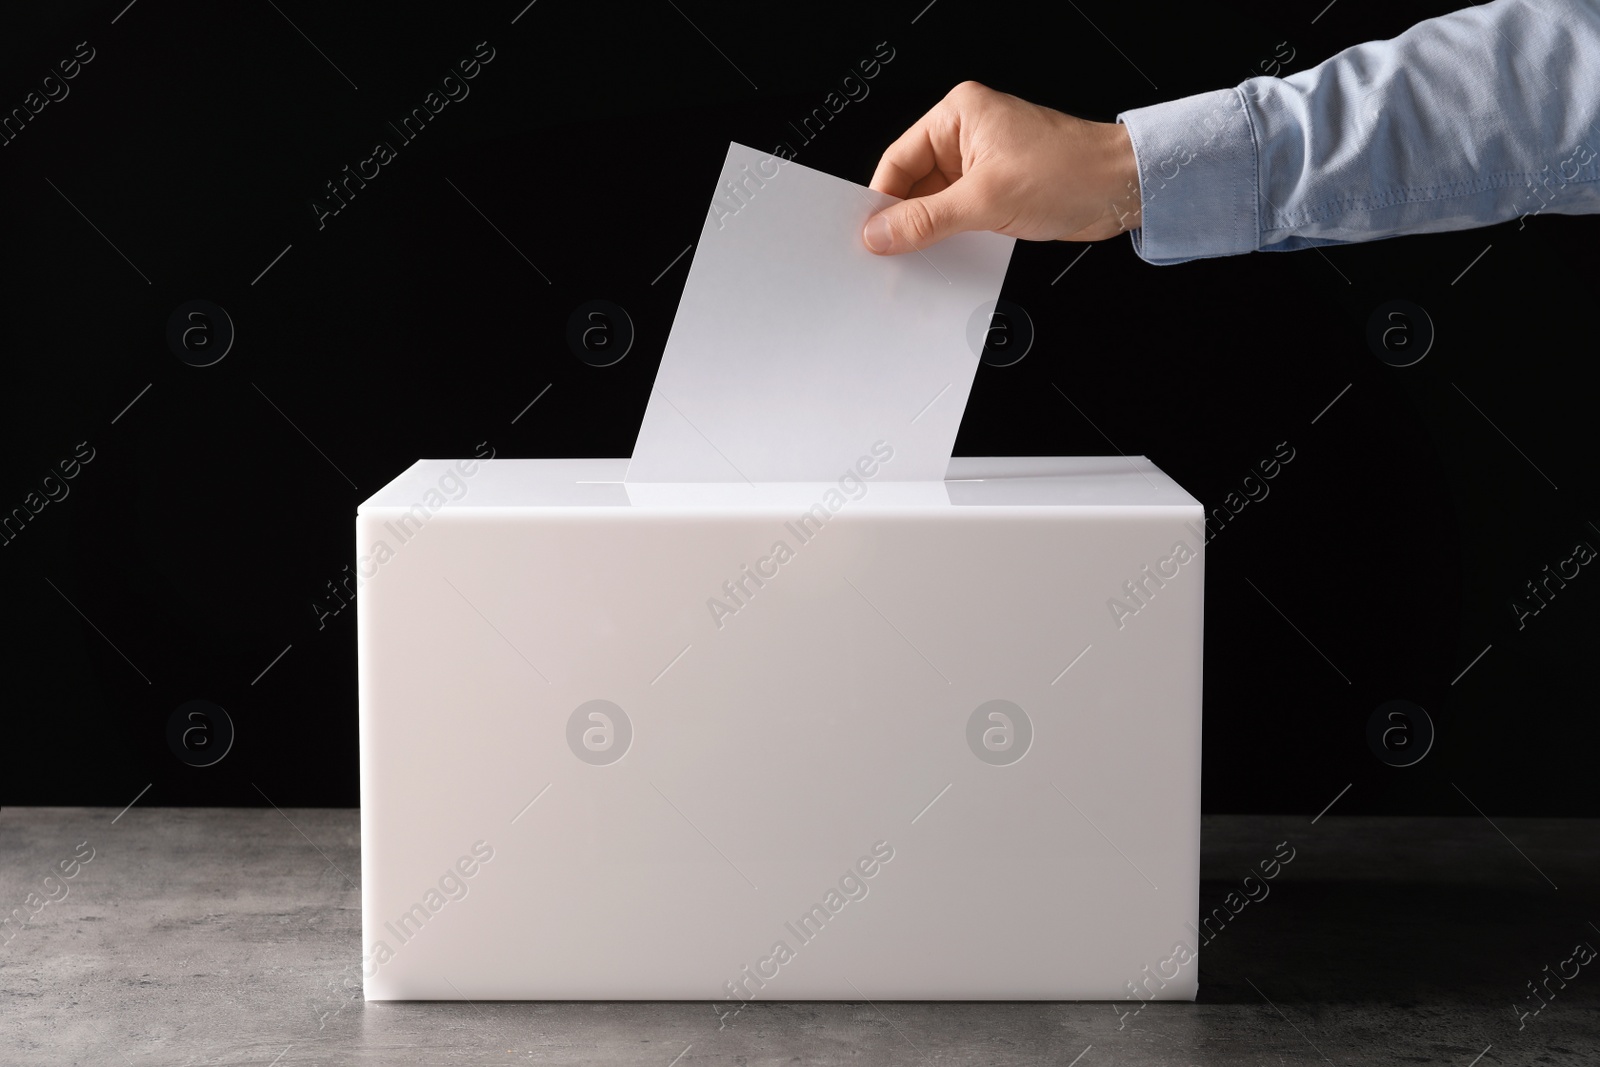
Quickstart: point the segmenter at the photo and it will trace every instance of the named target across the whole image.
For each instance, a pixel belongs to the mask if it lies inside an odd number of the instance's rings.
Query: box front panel
[[[654,511],[624,507],[444,513],[393,550],[360,591],[364,916],[369,998],[704,998],[731,1010],[743,999],[1107,998],[1194,995],[1199,821],[1200,633],[1204,559],[1183,523],[1199,509],[948,509],[903,515],[846,508],[822,522],[793,515]],[[398,542],[382,515],[366,516],[358,540]]]

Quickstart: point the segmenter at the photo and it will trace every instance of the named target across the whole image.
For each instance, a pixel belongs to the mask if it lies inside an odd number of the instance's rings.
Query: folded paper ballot
[[[879,439],[895,443],[894,480],[943,480],[980,356],[972,339],[982,340],[1015,243],[1013,238],[985,231],[961,234],[914,253],[877,257],[862,244],[861,229],[871,214],[895,202],[893,197],[736,143],[730,143],[625,478],[631,482],[762,481],[828,481]]]

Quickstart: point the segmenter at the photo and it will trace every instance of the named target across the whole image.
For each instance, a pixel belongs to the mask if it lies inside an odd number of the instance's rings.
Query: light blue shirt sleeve
[[[1535,215],[1600,213],[1600,0],[1498,0],[1419,23],[1393,39],[1352,46],[1308,70],[1283,77],[1253,77],[1234,87],[1119,113],[1130,134],[1140,174],[1141,228],[1131,232],[1135,250],[1145,261],[1162,265],[1260,250],[1280,251],[1474,227]]]

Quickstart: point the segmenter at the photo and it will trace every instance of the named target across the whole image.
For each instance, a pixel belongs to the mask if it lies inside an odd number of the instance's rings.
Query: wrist
[[[1104,123],[1106,144],[1103,165],[1106,197],[1108,201],[1108,219],[1119,233],[1140,228],[1142,203],[1137,158],[1130,133],[1126,125],[1118,122]]]

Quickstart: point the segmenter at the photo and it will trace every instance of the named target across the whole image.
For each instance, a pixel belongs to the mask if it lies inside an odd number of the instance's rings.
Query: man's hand
[[[897,254],[920,249],[961,231],[994,230],[1020,239],[1090,241],[1105,239],[1140,226],[1140,200],[1137,167],[1128,131],[1120,124],[1085,121],[967,81],[958,86],[887,149],[876,170],[870,187],[904,199],[868,220],[862,235],[867,247],[879,254]]]

